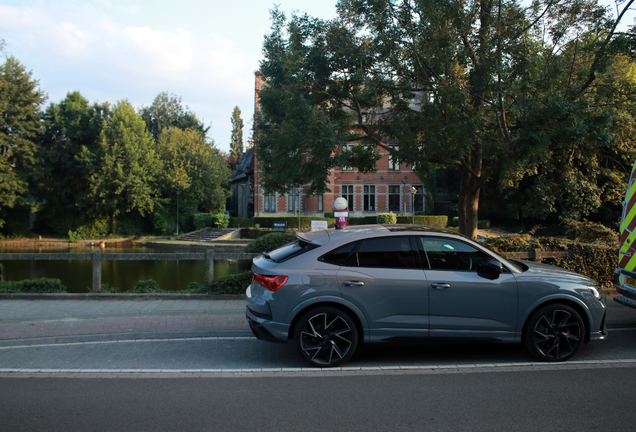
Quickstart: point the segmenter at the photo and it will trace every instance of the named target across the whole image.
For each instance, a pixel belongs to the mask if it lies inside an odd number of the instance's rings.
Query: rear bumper
[[[275,322],[268,319],[260,318],[253,314],[248,307],[246,310],[246,318],[252,332],[257,339],[272,342],[287,343],[288,337],[289,325],[287,325]]]

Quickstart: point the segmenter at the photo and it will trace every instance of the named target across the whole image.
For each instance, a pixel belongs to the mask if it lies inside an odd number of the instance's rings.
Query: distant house
[[[232,212],[236,212],[237,216],[241,218],[249,218],[254,216],[254,149],[250,148],[242,156],[234,174],[231,178],[230,188],[232,195],[231,203],[233,208],[228,209]]]
[[[255,157],[252,165],[254,190],[253,207],[255,216],[264,216],[268,215],[283,216],[295,215],[298,210],[304,215],[323,216],[325,211],[333,211],[333,201],[341,196],[347,199],[351,216],[357,217],[387,212],[402,213],[425,212],[424,188],[421,181],[408,164],[399,164],[392,160],[388,151],[381,153],[381,158],[377,163],[375,173],[359,173],[355,168],[337,168],[331,171],[329,185],[330,193],[306,197],[305,193],[311,185],[302,185],[299,195],[295,189],[286,194],[268,193],[259,183],[258,161]],[[257,74],[255,90],[255,112],[260,111],[259,98],[258,94],[264,83]],[[418,192],[413,196],[410,191],[413,186]]]

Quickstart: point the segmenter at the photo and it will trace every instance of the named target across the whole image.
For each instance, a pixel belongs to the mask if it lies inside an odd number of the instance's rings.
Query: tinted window
[[[477,265],[481,260],[488,257],[485,253],[468,244],[455,240],[439,238],[428,238],[422,237],[420,239],[424,253],[424,257],[425,265],[432,269],[441,270],[471,270],[476,271]]]
[[[286,261],[294,257],[301,255],[306,252],[310,250],[314,249],[318,246],[306,242],[301,240],[297,240],[268,253],[262,254],[267,258],[279,263]]]
[[[319,259],[328,263],[340,266],[344,264],[347,258],[355,248],[358,242],[354,242],[338,248],[326,255]]]
[[[416,268],[414,257],[410,244],[410,239],[407,237],[385,237],[365,240],[358,251],[349,258],[345,264],[349,266],[392,268]]]

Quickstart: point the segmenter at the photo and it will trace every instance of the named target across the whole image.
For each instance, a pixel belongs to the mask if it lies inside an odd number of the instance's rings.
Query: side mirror
[[[478,263],[477,269],[478,273],[486,273],[493,279],[498,278],[500,274],[504,272],[503,265],[500,261],[492,258],[485,258]]]

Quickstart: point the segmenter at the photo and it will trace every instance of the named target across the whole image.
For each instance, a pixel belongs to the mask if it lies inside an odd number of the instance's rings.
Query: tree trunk
[[[115,234],[115,223],[116,211],[113,211],[111,214],[111,234]]]

